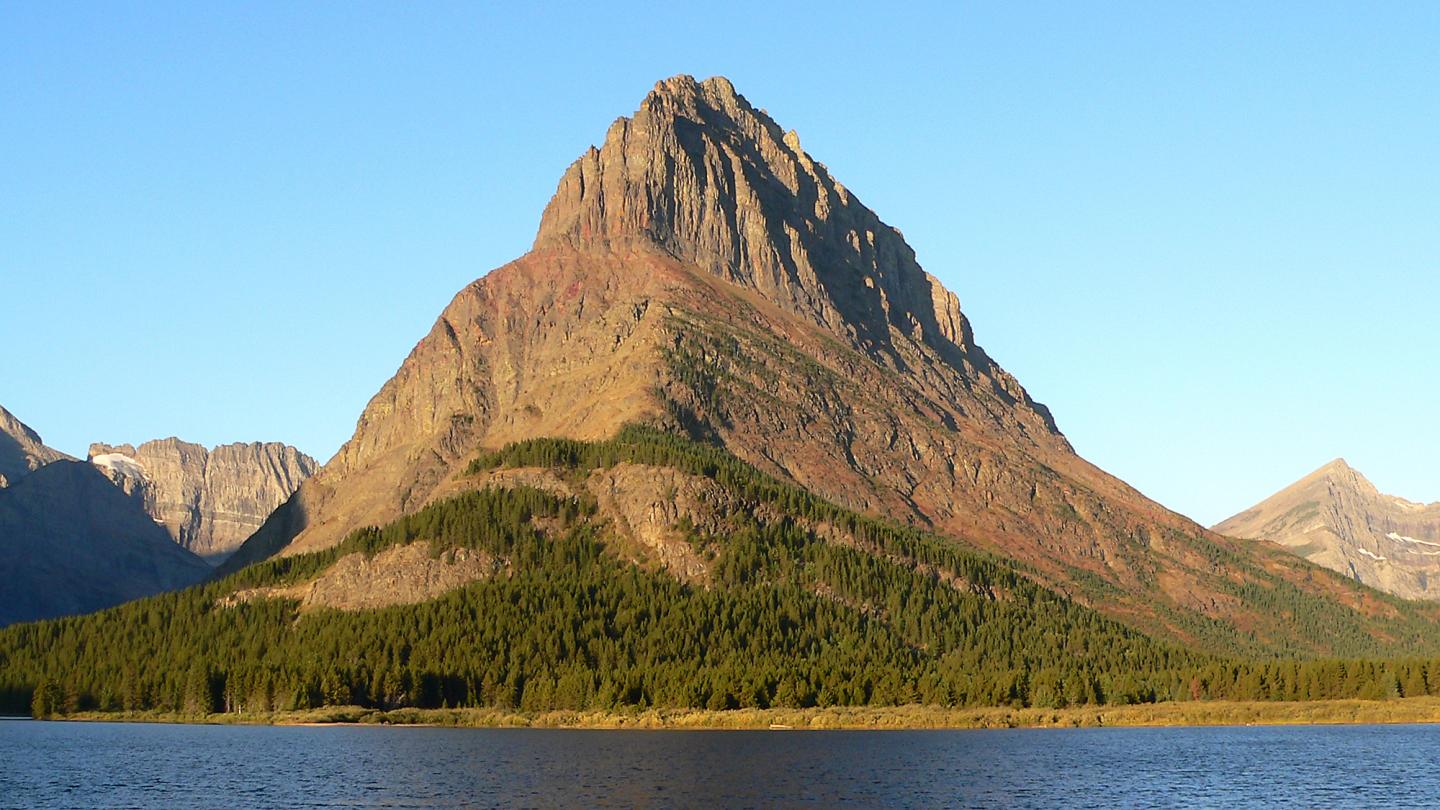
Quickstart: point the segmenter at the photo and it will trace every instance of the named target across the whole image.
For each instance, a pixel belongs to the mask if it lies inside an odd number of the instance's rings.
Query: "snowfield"
[[[118,453],[96,455],[90,459],[91,463],[108,471],[130,478],[146,479],[146,475],[143,465],[135,459]]]

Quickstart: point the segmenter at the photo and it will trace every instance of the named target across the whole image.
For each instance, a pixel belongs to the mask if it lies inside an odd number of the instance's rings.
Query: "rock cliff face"
[[[45,445],[38,434],[4,408],[0,406],[0,488],[14,484],[21,478],[48,463],[70,457]]]
[[[147,442],[139,446],[91,444],[88,460],[142,505],[145,511],[166,529],[176,543],[216,565],[227,557],[319,466],[313,459],[290,446],[277,443],[229,444],[209,450],[202,446],[172,438]]]
[[[1409,599],[1440,599],[1440,503],[1420,504],[1380,492],[1371,482],[1341,459],[1336,459],[1271,497],[1215,526],[1215,531],[1240,538],[1263,540],[1279,544],[1316,564],[1335,570],[1367,585]]]
[[[1323,645],[1323,640],[1300,640],[1248,592],[1295,588],[1377,613],[1386,609],[1377,599],[1281,551],[1216,535],[1167,510],[1075,455],[1049,413],[979,347],[955,296],[919,267],[911,248],[772,121],[719,77],[701,82],[681,76],[658,83],[634,115],[613,123],[602,146],[590,149],[565,172],[529,253],[464,288],[363,412],[351,441],[247,542],[225,567],[332,546],[357,527],[384,524],[465,483],[456,474],[478,452],[537,435],[601,440],[627,422],[643,422],[712,443],[843,506],[912,522],[1022,562],[1044,582],[1137,625],[1191,642],[1208,622],[1240,627],[1263,643]]]
[[[0,625],[95,611],[132,599],[195,584],[211,571],[202,560],[172,542],[165,531],[91,465],[71,460],[59,460],[41,467],[0,492]]]

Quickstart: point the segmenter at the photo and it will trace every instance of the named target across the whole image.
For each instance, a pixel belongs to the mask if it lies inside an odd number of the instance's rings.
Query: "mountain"
[[[1076,455],[1048,411],[978,345],[956,297],[920,267],[910,246],[801,148],[799,138],[743,99],[725,79],[680,76],[658,83],[633,116],[612,123],[602,146],[588,150],[564,174],[541,220],[532,251],[463,288],[361,415],[354,434],[332,461],[298,489],[221,569],[222,575],[276,555],[290,557],[333,548],[356,530],[393,521],[481,483],[463,472],[477,456],[534,437],[605,441],[627,425],[644,425],[717,447],[763,472],[849,510],[905,521],[964,546],[1012,560],[1039,582],[1138,628],[1189,645],[1226,651],[1333,653],[1401,633],[1383,623],[1415,618],[1382,597],[1274,548],[1233,540],[1176,515]],[[1342,616],[1349,637],[1314,632],[1315,616]]]
[[[73,694],[78,708],[253,711],[349,704],[379,707],[480,706],[518,710],[896,704],[1051,706],[1200,698],[1301,699],[1440,693],[1440,606],[1387,596],[1278,548],[1211,532],[1165,509],[1077,456],[1049,412],[979,346],[956,298],[921,268],[905,242],[725,80],[667,79],[565,172],[529,253],[463,288],[361,415],[352,438],[201,585],[81,617],[0,630],[0,710],[28,704],[33,695]]]
[[[173,439],[145,443],[138,448],[92,445],[88,465],[44,445],[37,433],[0,407],[0,589],[0,624],[96,611],[126,601],[194,584],[210,573],[207,564],[191,550],[218,562],[239,545],[317,466],[313,459],[281,444],[234,444],[210,450]]]
[[[463,488],[381,528],[356,531],[336,546],[270,560],[198,586],[60,622],[31,623],[0,630],[0,712],[59,709],[252,713],[354,704],[375,708],[488,707],[502,712],[693,707],[713,709],[903,704],[1051,707],[1167,700],[1377,698],[1440,693],[1440,657],[1440,639],[1434,613],[1395,599],[1383,624],[1334,603],[1276,606],[1297,611],[1341,654],[1405,655],[1403,661],[1221,657],[1144,634],[1038,585],[1019,566],[925,531],[856,514],[756,470],[718,447],[632,424],[604,442],[528,439],[479,456],[458,473]]]
[[[0,406],[0,489],[13,484],[36,469],[54,461],[71,458],[66,455],[45,445],[38,434],[4,408]]]
[[[202,560],[172,542],[166,532],[92,465],[62,458],[48,463],[0,491],[0,624],[90,612],[130,600],[191,585],[201,580],[211,570]]]
[[[1383,493],[1342,459],[1336,459],[1254,506],[1216,525],[1214,531],[1240,538],[1265,540],[1278,544],[1316,564],[1341,573],[1371,587],[1409,599],[1440,599],[1440,503],[1421,504]]]
[[[726,81],[677,78],[658,84],[633,118],[616,121],[600,149],[591,149],[564,174],[530,253],[465,288],[362,414],[354,438],[249,544],[236,562],[327,547],[362,525],[385,523],[428,502],[477,450],[536,435],[604,439],[626,422],[650,421],[717,443],[748,462],[848,507],[905,518],[1031,564],[1046,581],[1183,636],[1189,613],[1249,625],[1273,618],[1233,597],[1232,580],[1306,582],[1308,574],[1209,533],[1160,507],[1076,456],[1046,411],[978,346],[954,296],[921,269],[898,231],[885,225]],[[1215,549],[1243,556],[1239,571],[1217,564]]]
[[[208,569],[197,557],[177,547],[144,511],[95,468],[44,445],[38,434],[0,407],[0,625],[94,611],[122,602],[197,583]]]
[[[87,458],[121,488],[141,502],[145,511],[166,529],[174,542],[216,565],[232,554],[295,489],[318,468],[317,462],[295,448],[279,443],[235,443],[210,449],[174,438],[146,442],[138,446],[92,444]]]

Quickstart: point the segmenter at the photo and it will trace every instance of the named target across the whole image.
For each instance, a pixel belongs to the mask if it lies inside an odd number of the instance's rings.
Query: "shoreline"
[[[732,710],[674,709],[596,710],[523,712],[494,709],[408,709],[384,710],[348,707],[250,714],[194,714],[150,712],[82,712],[53,719],[86,722],[124,722],[294,726],[298,727],[355,726],[649,730],[884,730],[1038,728],[1165,727],[1393,724],[1440,723],[1440,696],[1369,701],[1352,699],[1305,702],[1253,701],[1195,701],[1115,706],[1085,706],[1056,709],[995,707],[983,708],[955,708],[913,705],[890,707],[837,707],[802,709],[740,709]]]

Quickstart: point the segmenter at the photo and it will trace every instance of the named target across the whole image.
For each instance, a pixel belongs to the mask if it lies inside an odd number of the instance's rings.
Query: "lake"
[[[1440,803],[1440,726],[1225,727],[1214,728],[916,731],[616,731],[370,727],[278,727],[70,723],[3,720],[0,724],[0,803],[7,807],[179,807],[792,806],[881,806],[1054,807],[1173,806],[1433,807]]]

